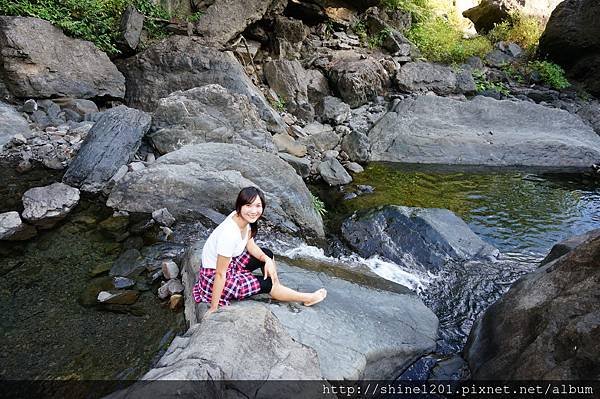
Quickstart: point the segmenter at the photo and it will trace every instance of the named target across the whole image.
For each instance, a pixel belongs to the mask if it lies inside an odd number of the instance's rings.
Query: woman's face
[[[263,207],[262,202],[259,196],[256,196],[253,202],[249,204],[243,205],[241,209],[241,217],[249,223],[253,223],[257,221],[261,216],[263,211]]]

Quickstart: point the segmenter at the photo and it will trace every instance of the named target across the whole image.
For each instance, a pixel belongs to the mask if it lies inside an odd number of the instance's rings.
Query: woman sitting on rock
[[[235,209],[210,235],[203,247],[202,260],[198,281],[193,289],[193,295],[196,302],[210,303],[209,314],[217,311],[219,305],[228,305],[231,299],[242,299],[256,294],[269,293],[275,300],[301,302],[306,306],[311,306],[322,301],[328,292],[323,288],[311,293],[301,293],[286,287],[279,282],[273,254],[269,249],[258,247],[254,241],[257,231],[257,221],[262,215],[266,205],[264,196],[258,188],[246,187],[240,191],[236,200]],[[259,267],[264,277],[260,278],[251,273]]]

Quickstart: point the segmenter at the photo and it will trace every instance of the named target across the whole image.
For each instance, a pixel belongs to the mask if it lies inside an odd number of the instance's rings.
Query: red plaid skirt
[[[224,288],[219,303],[221,306],[228,305],[233,298],[239,300],[261,292],[261,287],[258,278],[245,268],[251,258],[246,249],[241,255],[232,258],[228,266]],[[204,268],[200,267],[198,280],[193,289],[193,297],[196,302],[203,302],[210,303],[212,298],[212,291],[216,269]]]

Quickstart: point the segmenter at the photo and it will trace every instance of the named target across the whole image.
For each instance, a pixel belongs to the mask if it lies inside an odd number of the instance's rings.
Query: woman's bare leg
[[[326,289],[320,289],[312,293],[302,293],[289,288],[284,286],[280,283],[274,283],[272,288],[270,294],[272,298],[280,301],[289,302],[303,302],[305,306],[311,306],[321,301],[326,297],[327,293]]]

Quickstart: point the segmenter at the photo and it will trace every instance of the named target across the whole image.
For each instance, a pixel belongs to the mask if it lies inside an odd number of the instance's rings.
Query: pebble
[[[171,260],[166,260],[162,262],[161,269],[164,277],[169,280],[172,279],[177,278],[179,274],[179,268],[176,263]]]

